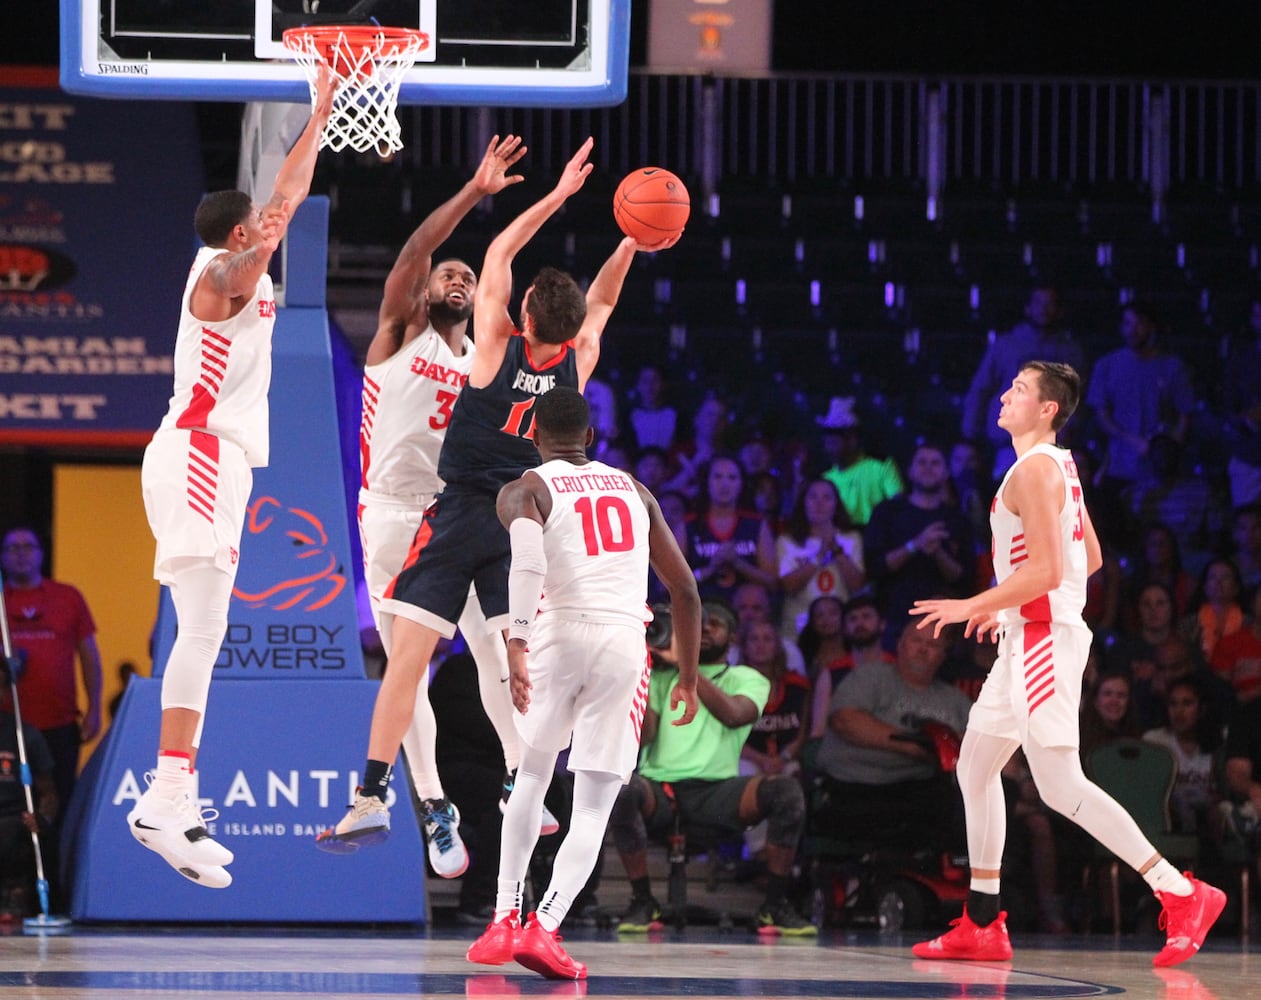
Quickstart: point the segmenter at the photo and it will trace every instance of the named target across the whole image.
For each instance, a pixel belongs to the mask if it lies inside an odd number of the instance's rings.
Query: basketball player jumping
[[[493,921],[466,953],[470,961],[497,966],[513,959],[548,978],[584,979],[587,967],[573,960],[560,945],[556,931],[594,867],[619,787],[628,780],[636,764],[649,675],[643,617],[649,561],[669,590],[680,670],[670,707],[686,706],[675,726],[690,723],[697,710],[697,666],[702,610],[694,576],[651,493],[626,473],[586,457],[593,438],[589,407],[577,390],[559,386],[539,398],[535,408],[535,439],[543,464],[500,490],[498,513],[511,538],[509,655],[512,695],[523,746],[517,784],[504,815],[497,902]],[[519,922],[524,878],[538,835],[533,819],[551,781],[559,752],[571,743],[569,767],[574,773],[574,803],[570,828],[557,853],[550,885],[523,928]]]
[[[406,241],[385,283],[376,332],[366,353],[360,445],[361,483],[358,512],[366,581],[379,629],[379,602],[404,561],[427,506],[442,487],[436,468],[454,404],[472,365],[475,347],[467,333],[477,278],[464,261],[448,258],[432,268],[432,255],[475,204],[524,179],[507,173],[527,152],[518,136],[493,137],[474,175],[457,194],[432,211]],[[458,810],[445,796],[436,765],[436,723],[424,682],[417,696],[414,720],[403,741],[406,758],[422,808],[421,819],[431,865],[439,876],[455,878],[466,870],[469,858],[458,832]],[[473,592],[458,623],[477,664],[482,703],[504,746],[506,785],[509,789],[520,757],[510,697],[502,680],[509,672],[502,636],[488,626]],[[384,836],[384,829],[357,839],[341,839],[330,829],[316,843],[332,853],[347,853]],[[552,833],[559,827],[554,817],[545,812],[542,833]],[[381,629],[387,656],[391,647],[387,629]]]
[[[445,488],[427,509],[404,566],[387,589],[379,606],[383,626],[390,634],[391,659],[374,707],[363,784],[347,814],[336,824],[331,836],[344,841],[374,836],[390,825],[385,801],[392,763],[412,719],[417,691],[439,638],[453,635],[472,583],[491,628],[507,627],[509,540],[494,511],[498,489],[539,463],[532,439],[534,400],[556,384],[582,389],[597,362],[602,334],[638,246],[630,237],[623,239],[592,282],[585,297],[571,277],[548,267],[540,272],[523,296],[521,330],[516,329],[507,311],[512,285],[511,265],[517,253],[570,196],[580,190],[593,166],[586,162],[593,144],[589,138],[569,161],[553,191],[514,220],[489,245],[474,299],[475,352],[467,383],[456,400],[437,468]]]
[[[971,884],[964,914],[946,934],[912,948],[918,958],[1004,960],[1013,955],[998,892],[1007,816],[999,772],[1018,746],[1022,746],[1040,795],[1049,806],[1074,821],[1142,875],[1164,907],[1161,924],[1167,931],[1166,945],[1152,960],[1156,966],[1173,966],[1194,955],[1225,905],[1222,891],[1176,869],[1154,849],[1127,811],[1084,775],[1078,753],[1078,706],[1091,634],[1082,619],[1087,577],[1102,565],[1101,548],[1084,502],[1081,485],[1070,452],[1056,446],[1055,435],[1076,409],[1081,391],[1080,375],[1069,365],[1035,360],[1025,365],[1002,396],[998,424],[1010,434],[1017,458],[1001,482],[990,510],[996,586],[969,599],[917,601],[912,613],[922,615],[921,628],[966,622],[965,634],[994,638],[1000,651],[970,715],[956,771],[965,806]]]
[[[155,577],[169,587],[178,622],[177,636],[163,675],[158,761],[149,786],[127,817],[132,834],[190,880],[215,889],[229,886],[232,853],[209,836],[199,808],[195,764],[212,673],[226,627],[253,467],[267,466],[269,442],[268,392],[271,372],[271,341],[276,309],[268,266],[294,213],[309,191],[321,136],[332,109],[333,83],[326,69],[319,76],[310,120],[278,171],[272,196],[260,207],[240,190],[207,194],[195,212],[195,230],[205,245],[196,256],[184,292],[174,354],[174,390],[167,412],[144,455],[141,483],[146,511],[156,542]]]

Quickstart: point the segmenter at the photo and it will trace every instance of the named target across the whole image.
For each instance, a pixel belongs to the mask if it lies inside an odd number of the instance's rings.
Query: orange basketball
[[[690,215],[690,197],[682,181],[670,171],[657,167],[644,167],[636,170],[624,178],[615,192],[613,206],[615,220],[622,231],[645,246],[657,245],[682,232]]]

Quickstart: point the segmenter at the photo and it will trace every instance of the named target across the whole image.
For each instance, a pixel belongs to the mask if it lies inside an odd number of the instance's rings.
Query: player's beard
[[[431,300],[429,307],[429,317],[432,322],[437,322],[447,326],[468,320],[472,313],[472,301],[468,299],[462,307],[457,307],[450,304],[444,299]]]

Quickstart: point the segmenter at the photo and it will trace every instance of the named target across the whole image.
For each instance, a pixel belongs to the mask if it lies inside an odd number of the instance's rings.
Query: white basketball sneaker
[[[376,844],[388,839],[390,828],[390,810],[378,796],[364,794],[360,786],[346,815],[334,826],[318,834],[315,845],[329,854],[348,854],[356,852],[360,847]]]
[[[218,817],[217,810],[202,811],[197,802],[197,786],[195,780],[168,795],[160,793],[151,773],[145,776],[150,785],[126,818],[132,834],[142,845],[157,853],[180,874],[196,884],[212,888],[225,888],[233,882],[225,867],[234,860],[233,853],[210,837],[205,823]]]

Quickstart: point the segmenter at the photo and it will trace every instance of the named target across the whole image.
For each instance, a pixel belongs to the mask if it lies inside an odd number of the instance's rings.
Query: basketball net
[[[283,34],[283,42],[307,76],[312,104],[316,98],[316,83],[321,65],[327,65],[336,81],[331,114],[321,139],[321,147],[337,151],[348,147],[360,152],[375,150],[382,158],[402,149],[401,128],[396,116],[400,84],[405,73],[412,67],[418,54],[430,44],[427,33],[413,30],[370,25],[366,26],[310,26],[288,29]]]

